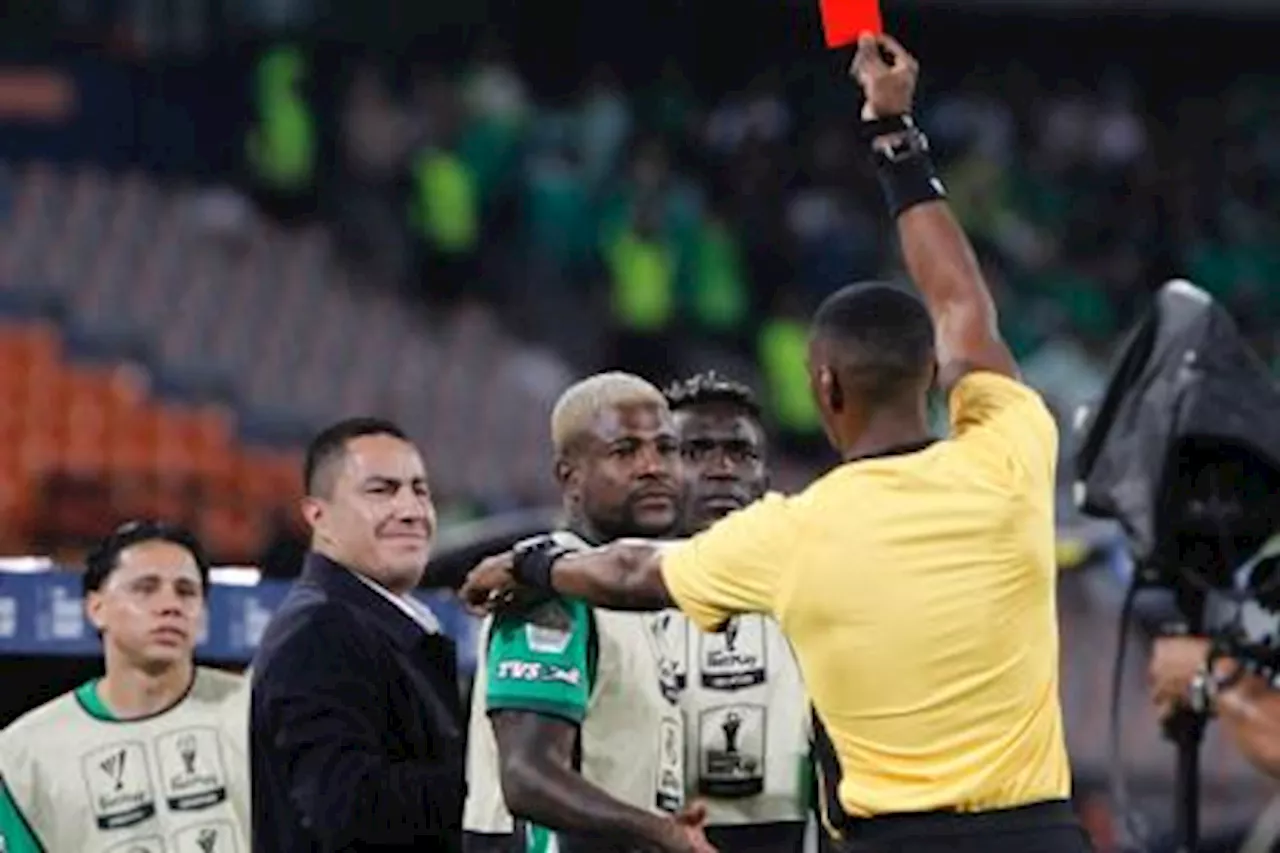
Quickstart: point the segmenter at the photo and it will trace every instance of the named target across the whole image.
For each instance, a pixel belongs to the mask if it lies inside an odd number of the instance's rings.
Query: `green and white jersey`
[[[663,688],[668,697],[679,703],[686,723],[686,785],[690,795],[703,798],[708,808],[708,826],[724,826],[803,821],[808,817],[812,773],[810,757],[810,719],[804,687],[791,647],[775,621],[758,613],[733,618],[720,633],[702,633],[679,611],[669,610],[652,617],[659,644]]]
[[[562,719],[580,726],[578,769],[584,777],[624,803],[653,812],[676,811],[684,804],[683,723],[678,708],[662,696],[650,615],[595,610],[581,601],[557,599],[526,614],[503,616],[484,625],[473,697],[468,762],[469,787],[463,826],[470,832],[493,834],[513,832],[514,822],[502,799],[496,743],[487,714],[497,710],[526,711]],[[540,828],[530,826],[525,835],[530,853],[568,849],[572,843]]]
[[[249,853],[250,800],[247,747],[249,684],[238,675],[198,667],[189,693],[171,709],[143,719],[117,720],[98,698],[96,680],[31,711],[0,733],[0,853]]]

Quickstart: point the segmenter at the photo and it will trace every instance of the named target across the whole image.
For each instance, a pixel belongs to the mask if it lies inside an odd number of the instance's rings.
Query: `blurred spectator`
[[[586,78],[583,90],[576,105],[575,116],[577,127],[576,140],[588,185],[594,188],[603,186],[614,173],[632,130],[632,117],[629,102],[610,69],[604,65],[597,65]]]
[[[421,288],[424,297],[434,304],[451,305],[462,299],[481,299],[486,296],[481,269],[482,217],[480,190],[475,172],[458,151],[458,142],[464,127],[462,105],[456,91],[441,74],[419,69],[413,83],[413,107],[424,128],[422,144],[412,157],[410,219],[417,240]]]
[[[783,450],[810,460],[817,458],[826,448],[820,418],[810,387],[808,368],[809,321],[812,310],[798,295],[782,292],[773,315],[762,324],[759,335],[757,358],[764,376],[766,418],[777,432]]]
[[[749,348],[750,327],[752,319],[752,283],[745,265],[745,259],[728,212],[714,202],[708,210],[694,241],[694,254],[690,261],[689,289],[689,310],[692,333],[699,338],[738,351]]]
[[[377,66],[370,63],[358,66],[345,95],[340,120],[338,190],[333,205],[339,236],[346,250],[356,263],[368,267],[378,281],[395,286],[403,286],[408,270],[408,235],[401,212],[404,203],[402,178],[405,172],[409,142],[409,125]]]
[[[531,104],[523,81],[512,66],[503,43],[491,37],[482,44],[471,67],[461,81],[462,106],[466,114],[466,123],[458,142],[458,151],[474,175],[479,196],[485,210],[491,213],[501,193],[509,189],[515,177],[521,143],[530,119]]]
[[[267,50],[257,63],[254,84],[255,123],[246,140],[250,175],[260,203],[275,216],[288,221],[302,220],[314,214],[316,209],[317,130],[305,86],[309,73],[308,59],[300,49],[289,45],[280,45]]]
[[[675,319],[678,252],[663,231],[658,198],[638,200],[632,209],[630,219],[605,236],[603,251],[612,299],[613,337],[609,362],[612,367],[653,377],[655,382],[670,382],[677,369],[665,335]]]

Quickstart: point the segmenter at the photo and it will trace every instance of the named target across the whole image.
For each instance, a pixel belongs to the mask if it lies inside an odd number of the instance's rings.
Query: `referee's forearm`
[[[663,609],[673,605],[661,575],[661,550],[656,545],[639,540],[617,542],[588,551],[564,556],[557,560],[552,568],[551,579],[555,591],[565,596],[576,597],[606,609],[645,611]]]

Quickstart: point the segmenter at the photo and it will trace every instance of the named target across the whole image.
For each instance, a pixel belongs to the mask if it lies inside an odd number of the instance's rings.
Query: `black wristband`
[[[556,561],[572,551],[562,547],[549,538],[515,552],[513,563],[513,576],[521,585],[542,591],[554,591],[551,580],[551,572]]]
[[[880,137],[896,133],[915,131],[916,127],[913,117],[909,114],[905,114],[864,120],[859,125],[858,132],[861,139],[866,142],[870,142]]]
[[[877,177],[892,218],[896,220],[905,211],[919,204],[945,199],[946,191],[928,154],[922,150],[905,157],[897,158],[876,155]]]

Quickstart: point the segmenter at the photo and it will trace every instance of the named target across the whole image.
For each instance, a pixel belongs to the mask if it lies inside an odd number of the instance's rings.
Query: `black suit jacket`
[[[429,634],[396,607],[341,566],[313,553],[308,556],[302,573],[264,633],[253,663],[250,733],[253,853],[307,853],[323,851],[461,851],[461,807],[465,798],[465,720],[457,683],[455,644],[443,635]]]

